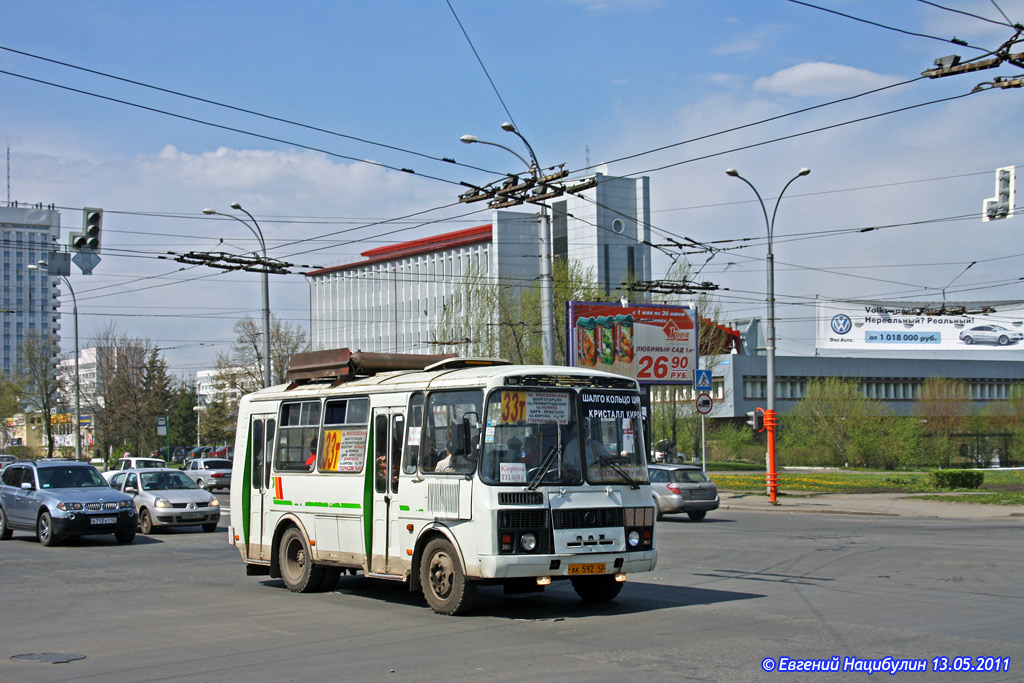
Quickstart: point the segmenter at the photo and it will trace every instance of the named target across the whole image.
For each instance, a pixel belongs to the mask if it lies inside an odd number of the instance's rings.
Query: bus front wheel
[[[579,597],[587,603],[603,603],[613,600],[621,591],[622,583],[615,580],[614,575],[608,574],[599,576],[579,577],[571,579],[572,586]]]
[[[279,560],[281,576],[287,588],[293,592],[307,593],[318,590],[322,580],[322,569],[313,563],[309,547],[299,529],[294,526],[286,530],[281,538],[279,549]]]
[[[427,543],[420,566],[420,580],[427,603],[436,613],[450,615],[463,614],[471,608],[476,585],[467,580],[458,557],[451,543],[445,538],[437,538]]]

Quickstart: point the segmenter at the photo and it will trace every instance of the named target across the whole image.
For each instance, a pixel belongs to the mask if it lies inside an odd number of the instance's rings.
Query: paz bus
[[[640,391],[634,379],[604,372],[563,367],[513,365],[497,359],[360,353],[342,349],[294,355],[287,383],[243,396],[239,405],[231,496],[230,539],[242,556],[248,574],[270,574],[295,593],[332,590],[343,572],[405,582],[411,591],[422,591],[431,609],[445,615],[469,611],[478,585],[501,585],[506,593],[538,592],[553,581],[567,580],[584,602],[606,602],[616,597],[629,574],[654,569],[657,557],[654,539],[655,512],[646,465]]]

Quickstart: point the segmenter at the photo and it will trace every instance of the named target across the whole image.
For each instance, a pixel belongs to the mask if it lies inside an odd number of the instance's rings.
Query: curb
[[[895,513],[833,509],[811,509],[789,508],[780,506],[766,507],[762,507],[722,504],[719,509],[742,511],[767,512],[797,513],[820,514],[841,514],[867,516],[899,517],[902,515]],[[928,517],[934,517],[934,515],[928,515]]]

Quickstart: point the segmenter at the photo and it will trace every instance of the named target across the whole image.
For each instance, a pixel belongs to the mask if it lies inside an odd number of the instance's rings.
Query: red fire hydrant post
[[[771,504],[778,504],[777,499],[778,478],[776,462],[775,443],[775,434],[778,421],[776,410],[764,410],[764,427],[767,432],[768,457],[766,478],[767,490]]]

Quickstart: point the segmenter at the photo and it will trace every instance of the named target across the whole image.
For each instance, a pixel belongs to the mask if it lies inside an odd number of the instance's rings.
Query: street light
[[[75,347],[74,354],[75,376],[75,406],[74,423],[75,445],[75,458],[77,462],[82,459],[81,442],[80,407],[80,382],[79,359],[79,339],[77,305],[77,300],[72,286],[67,277],[60,275],[61,278],[68,287],[73,299],[73,320]],[[47,261],[38,261],[37,264],[32,264],[25,266],[31,270],[41,270],[48,267]]]
[[[544,365],[554,365],[555,343],[553,305],[553,281],[551,260],[552,256],[552,241],[546,203],[540,203],[540,221],[541,265],[540,269],[541,291],[542,356]],[[501,144],[478,139],[475,135],[464,135],[460,137],[461,141],[468,144],[475,143],[485,144],[501,148],[511,153],[523,162],[529,169],[535,181],[540,178],[540,167],[535,154],[530,144],[511,122],[505,122],[500,126],[504,131],[513,133],[523,142],[529,153],[531,161],[529,163],[522,155]]]
[[[260,226],[253,215],[241,206],[237,201],[229,205],[234,209],[244,212],[252,222],[252,226],[246,221],[234,215],[220,213],[211,208],[202,209],[205,215],[218,215],[231,218],[245,225],[257,238],[263,254],[262,287],[262,305],[264,348],[264,387],[270,387],[272,382],[271,376],[269,291],[268,272],[268,259],[266,245]]]
[[[740,179],[752,189],[760,204],[766,222],[768,242],[767,265],[767,323],[766,346],[767,370],[767,407],[764,417],[764,423],[768,433],[767,486],[771,504],[777,504],[777,477],[775,451],[775,430],[777,423],[777,416],[775,412],[775,356],[776,344],[775,321],[774,272],[773,238],[775,217],[782,197],[790,185],[797,179],[810,173],[810,169],[805,167],[799,170],[795,176],[786,183],[776,199],[770,221],[763,199],[754,185],[732,168],[726,170],[727,175]]]

